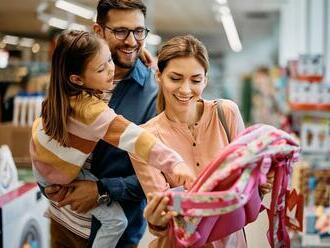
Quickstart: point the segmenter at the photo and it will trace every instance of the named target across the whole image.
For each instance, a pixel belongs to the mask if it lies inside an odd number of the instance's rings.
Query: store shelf
[[[302,237],[302,243],[301,247],[303,248],[307,247],[309,248],[316,247],[318,248],[323,247],[327,247],[329,248],[330,244],[329,243],[329,239],[325,240],[322,240],[318,234],[304,234]]]
[[[292,114],[300,117],[301,116],[307,116],[323,118],[330,118],[330,111],[313,111],[309,110],[311,111],[305,110],[292,110]]]
[[[319,113],[317,112],[323,113],[323,112],[329,115],[330,117],[330,105],[329,103],[325,104],[321,104],[305,103],[290,103],[290,107],[292,111],[297,112],[302,112]]]

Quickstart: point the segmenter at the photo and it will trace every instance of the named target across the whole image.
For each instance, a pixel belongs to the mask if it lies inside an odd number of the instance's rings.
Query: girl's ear
[[[77,85],[82,86],[84,84],[81,79],[80,76],[76,75],[70,75],[70,76],[69,78],[72,83]]]

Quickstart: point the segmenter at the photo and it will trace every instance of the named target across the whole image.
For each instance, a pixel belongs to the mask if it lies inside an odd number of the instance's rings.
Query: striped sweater
[[[121,116],[116,114],[106,103],[96,97],[87,95],[85,92],[79,100],[75,97],[71,98],[70,104],[73,110],[71,115],[69,116],[67,125],[69,134],[69,147],[62,146],[55,140],[50,138],[44,131],[42,118],[37,118],[34,122],[32,128],[32,135],[30,147],[30,153],[32,161],[34,173],[39,183],[44,186],[52,184],[67,184],[73,181],[78,175],[84,163],[100,139],[105,141],[138,157],[149,164],[165,172],[171,172],[174,166],[183,161],[181,157],[174,151],[164,145],[152,134]]]

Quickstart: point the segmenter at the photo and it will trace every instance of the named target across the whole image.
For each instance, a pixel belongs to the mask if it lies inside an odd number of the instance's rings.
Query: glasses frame
[[[112,28],[106,25],[103,25],[104,28],[109,30],[110,31],[114,34],[115,38],[122,41],[127,39],[132,32],[134,37],[136,41],[142,41],[146,39],[150,31],[151,30],[146,27],[144,28],[129,29],[127,28],[117,28],[120,29],[124,29],[128,31],[128,32],[125,38],[118,38],[116,33],[116,29],[114,28]],[[135,34],[135,31],[139,30],[137,29],[144,29],[145,33],[145,37],[142,39],[138,39]]]

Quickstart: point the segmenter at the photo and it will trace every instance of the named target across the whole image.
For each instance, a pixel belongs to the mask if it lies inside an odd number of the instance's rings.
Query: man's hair
[[[127,10],[139,10],[142,12],[145,17],[146,15],[146,7],[142,0],[99,0],[97,8],[97,23],[101,25],[104,25],[107,21],[107,15],[109,11],[114,9]]]

